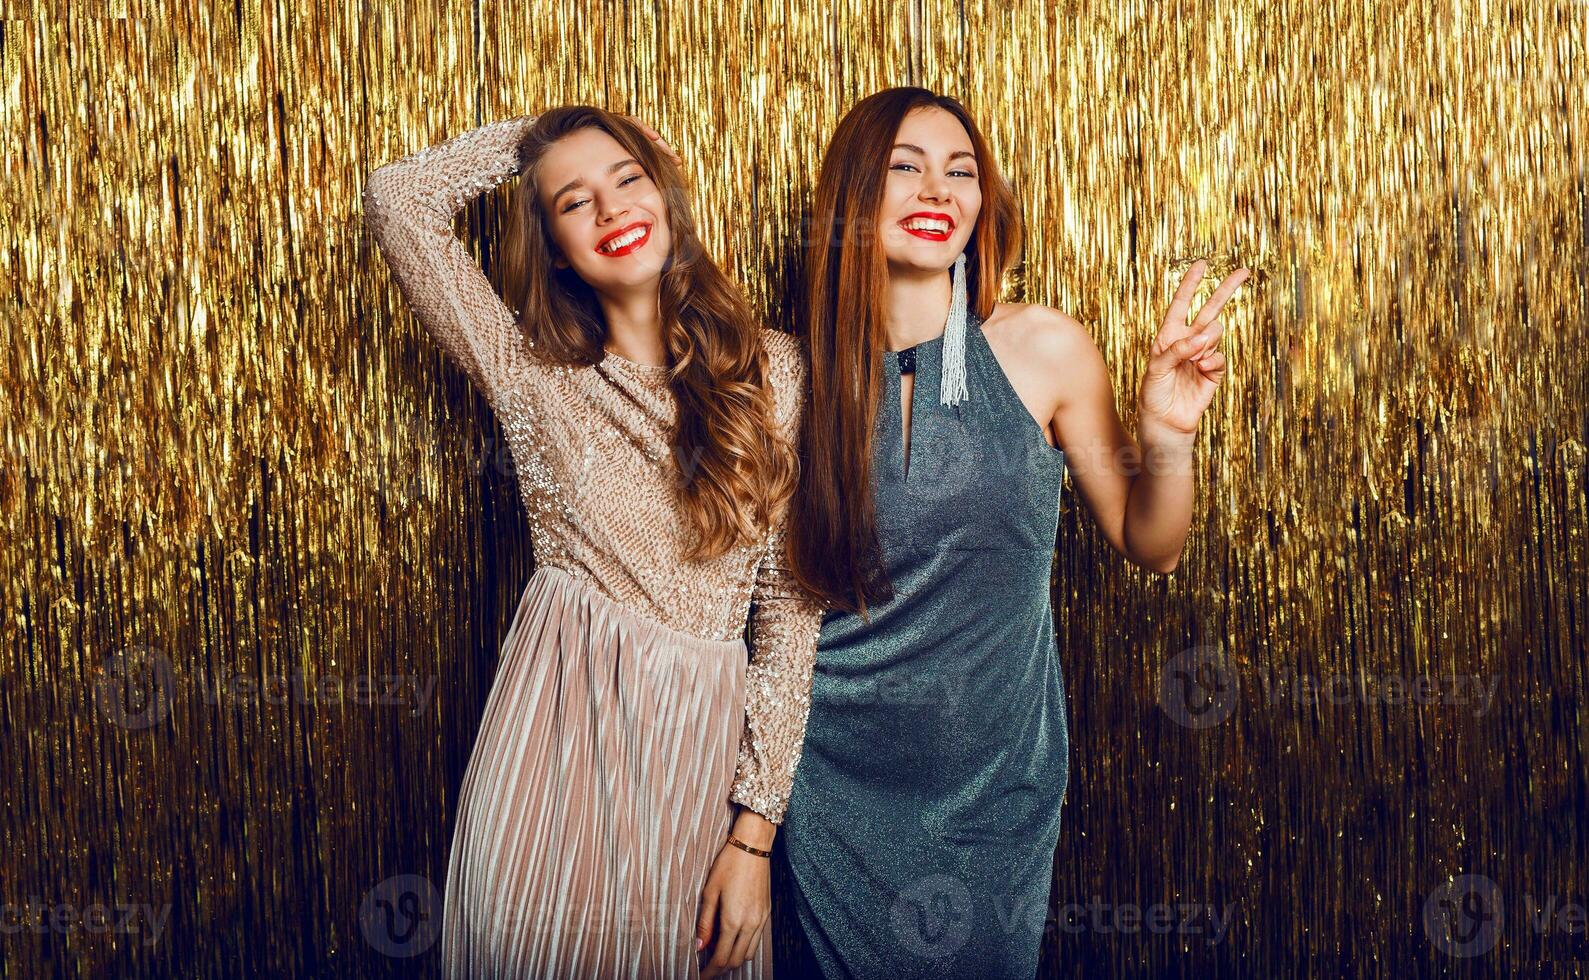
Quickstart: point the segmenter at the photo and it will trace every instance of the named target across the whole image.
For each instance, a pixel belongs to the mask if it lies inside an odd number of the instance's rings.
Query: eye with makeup
[[[635,172],[622,177],[618,182],[616,186],[620,188],[626,187],[635,181],[644,178],[644,173]],[[581,198],[570,202],[561,208],[559,214],[569,214],[578,207],[588,202],[588,199]]]
[[[976,176],[973,172],[968,171],[963,168],[956,168],[947,172],[952,176],[959,175],[972,178]],[[898,170],[902,168],[908,168],[913,171],[918,169],[915,165],[907,162],[900,162],[892,165],[890,170]]]

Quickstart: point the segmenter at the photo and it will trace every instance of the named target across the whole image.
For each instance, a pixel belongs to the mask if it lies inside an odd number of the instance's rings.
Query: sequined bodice
[[[364,192],[365,218],[403,296],[422,325],[488,400],[503,426],[515,463],[537,563],[557,566],[644,617],[701,638],[733,639],[748,633],[747,722],[734,799],[779,820],[802,742],[821,607],[795,586],[784,551],[786,507],[765,539],[705,562],[683,559],[692,534],[675,490],[679,471],[670,440],[677,409],[665,366],[642,364],[609,354],[595,366],[558,365],[541,359],[452,227],[453,218],[468,199],[517,174],[519,145],[535,119],[523,116],[493,122],[385,165],[371,174]],[[795,439],[805,385],[805,363],[798,343],[786,333],[762,329],[778,424]]]

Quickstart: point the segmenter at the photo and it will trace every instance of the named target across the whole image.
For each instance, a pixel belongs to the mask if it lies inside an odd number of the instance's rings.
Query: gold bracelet
[[[759,849],[747,844],[736,837],[731,833],[728,834],[728,843],[741,849],[753,855],[761,857],[770,857],[772,851]]]

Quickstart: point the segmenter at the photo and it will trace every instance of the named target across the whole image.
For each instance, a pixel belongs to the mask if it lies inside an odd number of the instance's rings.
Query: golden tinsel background
[[[3,976],[431,975],[454,800],[509,619],[533,564],[511,465],[491,414],[408,313],[359,222],[362,183],[376,166],[490,120],[583,100],[645,117],[684,155],[706,240],[774,322],[786,326],[802,218],[823,146],[847,106],[882,86],[916,83],[962,97],[982,123],[1025,208],[1027,255],[1008,296],[1058,306],[1092,327],[1129,423],[1150,341],[1180,274],[1199,255],[1213,258],[1201,296],[1237,264],[1255,272],[1225,315],[1229,371],[1200,434],[1198,513],[1182,564],[1166,579],[1129,567],[1067,492],[1053,584],[1073,748],[1042,976],[1509,975],[1584,956],[1589,864],[1586,777],[1586,315],[1589,311],[1589,3],[1557,0],[1363,2],[930,0],[382,3],[241,1],[152,6],[7,3],[0,31],[4,163],[0,375],[0,900]],[[471,206],[460,224],[489,268],[505,189]]]

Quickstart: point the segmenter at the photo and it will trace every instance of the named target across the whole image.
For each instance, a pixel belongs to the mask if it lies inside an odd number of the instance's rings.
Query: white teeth
[[[925,230],[945,234],[949,233],[950,227],[949,222],[939,219],[917,218],[910,218],[903,221],[904,228],[916,230]]]
[[[647,231],[646,226],[639,226],[600,247],[603,252],[610,252],[632,243],[642,237]]]

